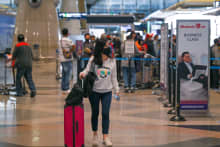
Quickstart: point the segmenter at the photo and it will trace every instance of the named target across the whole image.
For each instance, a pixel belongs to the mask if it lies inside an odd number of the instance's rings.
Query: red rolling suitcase
[[[79,104],[81,105],[69,106],[65,107],[64,112],[64,137],[65,147],[84,147],[84,113],[83,104]]]

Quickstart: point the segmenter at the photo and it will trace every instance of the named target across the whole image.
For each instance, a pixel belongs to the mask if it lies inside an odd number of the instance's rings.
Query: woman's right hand
[[[82,71],[79,75],[79,78],[82,79],[86,76],[85,75]]]

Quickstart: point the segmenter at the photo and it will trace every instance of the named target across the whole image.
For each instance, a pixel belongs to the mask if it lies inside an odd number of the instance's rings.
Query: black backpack
[[[84,90],[78,85],[80,84],[75,84],[71,91],[68,95],[66,99],[65,98],[66,106],[72,105],[75,105],[82,104],[84,95]]]

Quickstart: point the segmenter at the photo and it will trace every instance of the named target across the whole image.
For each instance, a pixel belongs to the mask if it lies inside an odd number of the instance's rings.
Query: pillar
[[[60,25],[61,29],[64,28],[68,28],[70,35],[80,35],[81,33],[80,28],[81,30],[80,20],[76,19],[68,20],[63,20],[65,19],[61,20],[60,21]],[[79,1],[83,1],[81,0],[62,0],[61,12],[76,12],[76,13],[80,12],[79,9]]]
[[[40,6],[38,7],[32,7],[28,2],[32,0],[18,0],[16,1],[18,6],[17,10],[16,23],[14,39],[13,44],[15,45],[17,42],[17,35],[21,33],[25,35],[26,39],[27,42],[32,46],[35,44],[39,44],[40,48],[39,47],[40,57],[52,58],[56,58],[56,50],[58,47],[58,26],[59,28],[56,9],[56,4],[59,2],[56,0],[41,0]]]

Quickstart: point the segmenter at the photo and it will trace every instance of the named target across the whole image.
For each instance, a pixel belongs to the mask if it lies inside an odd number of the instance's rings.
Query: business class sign
[[[177,97],[180,97],[180,105],[181,109],[190,110],[208,110],[209,92],[208,93],[209,87],[209,54],[210,32],[210,24],[209,20],[177,20],[177,50],[178,48],[177,55],[177,83],[178,87],[177,88]]]

